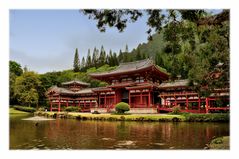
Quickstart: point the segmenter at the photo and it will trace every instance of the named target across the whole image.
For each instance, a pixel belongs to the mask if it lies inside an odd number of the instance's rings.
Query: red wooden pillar
[[[164,107],[166,107],[166,97],[162,98],[164,99]]]
[[[104,107],[106,107],[106,94],[105,92],[104,101]]]
[[[92,100],[90,100],[90,108],[92,108]]]
[[[198,98],[198,110],[200,110],[201,100],[199,95]]]
[[[140,92],[140,104],[143,104],[142,99],[142,89]]]
[[[188,96],[186,94],[186,108],[188,111],[188,104],[189,106],[188,100]]]
[[[129,91],[129,105],[131,108],[131,100],[130,93],[130,89]]]
[[[100,105],[100,97],[101,97],[99,92],[98,99],[99,99],[98,103],[98,107],[102,107]]]
[[[66,107],[68,107],[68,99],[66,102]]]
[[[61,110],[60,106],[61,108],[61,102],[59,97],[58,104],[58,112],[62,111]]]
[[[153,90],[151,91],[152,93],[151,99],[152,97],[151,103],[153,106],[154,107],[155,106],[154,95],[154,91]]]
[[[50,110],[52,113],[52,101],[50,99]]]
[[[208,113],[208,109],[209,103],[208,98],[206,98],[206,113]]]
[[[151,98],[150,91],[149,89],[148,96],[148,107],[150,107],[151,102]]]
[[[175,102],[175,106],[177,106],[177,103],[176,96],[174,96]]]
[[[116,92],[115,90],[114,99],[114,104],[118,103],[117,102],[117,97]]]

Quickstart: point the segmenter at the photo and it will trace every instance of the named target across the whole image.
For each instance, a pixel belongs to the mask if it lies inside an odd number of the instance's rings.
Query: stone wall
[[[94,111],[98,111],[100,113],[107,113],[107,109],[105,108],[91,108],[90,110],[92,114]]]
[[[130,111],[126,113],[139,114],[152,114],[157,113],[157,108],[130,108]]]

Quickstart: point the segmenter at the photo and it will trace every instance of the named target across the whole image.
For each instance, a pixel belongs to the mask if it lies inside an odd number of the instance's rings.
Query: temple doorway
[[[129,104],[129,91],[125,89],[121,89],[121,95],[122,99],[121,97],[121,102],[124,102]]]

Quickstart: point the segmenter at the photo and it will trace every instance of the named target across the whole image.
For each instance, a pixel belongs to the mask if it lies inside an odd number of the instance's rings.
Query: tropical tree
[[[14,61],[10,61],[9,64],[9,87],[10,97],[9,99],[10,105],[17,104],[17,100],[14,95],[14,89],[15,81],[18,76],[22,75],[23,71],[20,64]]]
[[[38,91],[39,86],[40,88],[41,83],[39,79],[39,75],[34,72],[30,71],[26,72],[24,72],[21,76],[17,77],[15,82],[14,89],[14,95],[17,99],[18,101],[21,105],[25,105],[29,106],[29,107],[33,105],[36,106],[38,103],[39,96]]]
[[[13,73],[17,76],[20,76],[23,72],[23,71],[20,64],[14,61],[10,61],[9,64],[9,68],[11,73]]]
[[[149,36],[148,39],[152,39],[151,35],[154,31],[159,33],[163,28],[167,24],[173,21],[181,22],[183,20],[188,20],[194,22],[198,25],[221,25],[225,21],[229,20],[229,10],[225,10],[221,13],[215,16],[210,16],[207,11],[203,10],[160,10],[156,9],[144,10],[120,9],[119,10],[113,9],[110,10],[106,9],[100,9],[96,10],[92,9],[86,9],[81,11],[83,14],[87,15],[89,19],[93,19],[97,21],[97,27],[101,32],[105,32],[107,26],[109,27],[113,27],[117,28],[119,32],[123,32],[126,27],[127,27],[128,23],[133,23],[135,22],[144,15],[147,16],[147,22],[148,28],[147,32]]]

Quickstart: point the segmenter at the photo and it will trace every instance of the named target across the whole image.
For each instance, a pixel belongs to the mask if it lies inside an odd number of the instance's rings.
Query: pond
[[[208,142],[214,137],[225,136],[229,136],[229,123],[198,123],[180,122],[176,123],[170,122],[134,122],[88,121],[81,121],[73,119],[59,119],[48,121],[38,121],[20,120],[27,117],[27,115],[10,117],[10,149],[82,149],[80,150],[89,149],[167,149],[203,149]]]

